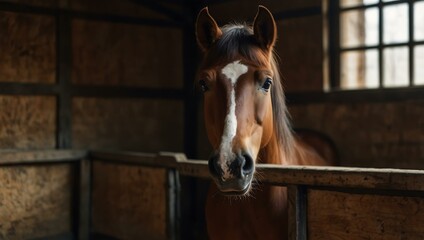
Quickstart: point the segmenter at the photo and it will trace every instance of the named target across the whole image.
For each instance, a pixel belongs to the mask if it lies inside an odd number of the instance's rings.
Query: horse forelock
[[[279,70],[277,57],[273,49],[270,54],[262,50],[253,35],[253,28],[246,24],[230,24],[222,27],[222,36],[213,44],[211,48],[206,54],[204,59],[202,68],[207,68],[237,60],[241,57],[246,60],[258,66],[270,66],[273,73],[274,73],[273,88],[271,94],[273,110],[274,132],[286,158],[286,159],[291,157],[293,146],[293,134],[290,126],[289,115],[287,109],[281,76]]]

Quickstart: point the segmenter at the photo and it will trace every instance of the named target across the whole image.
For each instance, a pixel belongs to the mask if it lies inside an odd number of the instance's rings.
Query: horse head
[[[208,138],[215,151],[209,161],[209,170],[219,190],[225,195],[243,195],[250,191],[255,172],[255,164],[260,158],[260,151],[266,146],[279,130],[279,123],[275,123],[276,110],[278,116],[282,116],[281,110],[272,108],[276,101],[284,102],[283,93],[277,66],[272,52],[276,41],[276,24],[272,15],[265,7],[260,5],[252,26],[237,24],[227,25],[220,28],[209,13],[207,8],[202,9],[198,16],[196,24],[196,35],[198,44],[204,53],[204,58],[198,74],[197,83],[204,94],[204,111],[205,125]]]

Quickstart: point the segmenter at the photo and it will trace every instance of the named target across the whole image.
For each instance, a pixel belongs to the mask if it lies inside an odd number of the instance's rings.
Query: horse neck
[[[286,165],[288,160],[288,154],[284,152],[283,147],[281,143],[274,133],[270,141],[265,147],[260,150],[258,159],[259,163],[266,163],[271,164]],[[275,214],[277,213],[282,214],[286,211],[287,197],[286,189],[281,187],[266,185],[262,185],[260,194],[265,197],[265,201],[273,212]]]
[[[259,151],[259,163],[266,163],[271,164],[286,165],[288,162],[289,156],[288,158],[288,153],[284,152],[283,146],[276,135],[277,134],[273,134],[269,143]]]

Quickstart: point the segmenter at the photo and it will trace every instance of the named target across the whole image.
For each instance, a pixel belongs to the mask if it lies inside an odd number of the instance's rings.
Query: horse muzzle
[[[252,158],[249,154],[235,154],[233,159],[229,160],[227,159],[223,159],[220,154],[216,154],[210,158],[208,163],[210,172],[220,192],[226,195],[243,195],[247,193],[250,189],[251,183],[253,178],[254,170],[254,162]]]

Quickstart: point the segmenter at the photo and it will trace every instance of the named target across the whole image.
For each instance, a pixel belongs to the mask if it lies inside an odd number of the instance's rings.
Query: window
[[[399,87],[424,86],[424,0],[332,0],[330,4],[330,25],[331,83],[333,89],[366,89]]]

